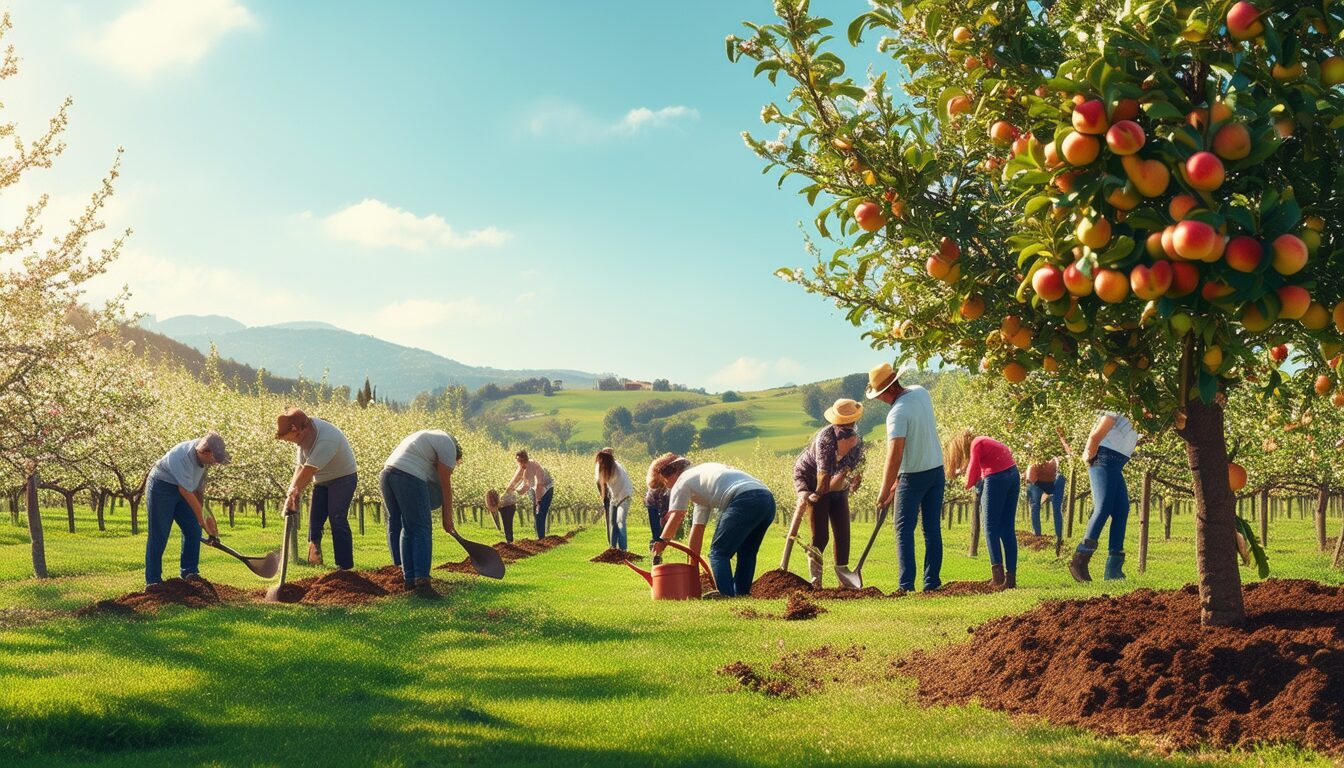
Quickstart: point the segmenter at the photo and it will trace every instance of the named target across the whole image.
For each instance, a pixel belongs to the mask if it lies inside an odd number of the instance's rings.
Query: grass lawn
[[[910,679],[890,676],[888,660],[910,650],[965,640],[967,626],[1050,599],[1183,584],[1193,578],[1193,521],[1177,516],[1172,541],[1155,540],[1146,575],[1131,556],[1126,584],[1075,585],[1053,552],[1022,552],[1019,591],[992,595],[826,603],[829,612],[805,623],[740,618],[745,601],[651,602],[646,584],[623,567],[586,562],[604,548],[602,528],[589,528],[565,546],[510,566],[502,583],[448,574],[451,592],[440,602],[401,596],[356,608],[250,605],[199,610],[173,609],[146,618],[77,618],[61,614],[32,626],[5,629],[5,608],[69,609],[140,587],[143,537],[128,537],[122,512],[110,532],[64,532],[64,514],[54,510],[47,524],[48,558],[55,577],[40,582],[28,577],[26,533],[0,520],[0,765],[255,766],[624,765],[1330,765],[1328,759],[1288,748],[1165,756],[1144,740],[1107,738],[972,707],[924,709],[915,702]],[[836,669],[843,681],[792,700],[737,689],[715,670],[734,660],[766,665],[784,653],[824,645],[864,647],[861,661]],[[1276,576],[1344,581],[1315,548],[1311,521],[1279,519],[1272,524],[1269,550]],[[965,555],[967,530],[962,524],[948,532],[943,580],[986,579],[988,564]],[[263,584],[221,554],[205,550],[201,569],[208,578],[249,588]],[[870,584],[894,587],[894,551],[888,530],[864,570]],[[244,552],[276,545],[280,528],[260,529],[250,517],[225,539]],[[375,567],[389,562],[376,524],[370,519],[367,534],[356,537],[356,566]],[[782,525],[767,538],[758,573],[778,563]],[[440,531],[435,563],[464,556]],[[467,525],[467,537],[495,541],[495,531]],[[752,601],[759,610],[779,612],[783,601]],[[1137,551],[1138,524],[1129,525],[1131,554]],[[635,523],[630,541],[643,542],[646,527]],[[856,547],[871,530],[861,523],[855,531]],[[164,563],[171,572],[176,562],[173,542]],[[294,579],[314,572],[305,566],[290,570]],[[802,554],[795,553],[794,571],[806,568]]]

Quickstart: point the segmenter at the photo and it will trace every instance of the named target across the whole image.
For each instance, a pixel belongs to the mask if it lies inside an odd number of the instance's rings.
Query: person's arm
[[[667,545],[667,541],[672,540],[686,515],[686,510],[669,510],[665,516],[665,521],[663,529],[660,533],[660,540],[654,543],[652,549],[654,555],[661,555]]]
[[[455,530],[453,508],[453,501],[452,478],[453,468],[447,466],[441,462],[436,461],[435,467],[439,480],[442,492],[443,503],[441,512],[442,522],[445,531],[451,533]]]
[[[706,524],[702,523],[693,523],[688,539],[688,547],[699,556],[702,550],[703,540]]]
[[[1065,450],[1066,455],[1071,456],[1073,455],[1073,451],[1066,438],[1065,433],[1062,427],[1056,425],[1056,431],[1061,443]]]
[[[973,444],[969,452],[968,464],[966,469],[965,484],[965,488],[971,488],[980,477],[981,473],[980,460],[980,452],[977,445]]]
[[[1084,463],[1090,463],[1095,457],[1101,442],[1114,426],[1116,421],[1115,416],[1105,415],[1098,419],[1088,438],[1083,457]]]
[[[905,437],[899,437],[890,440],[888,444],[887,457],[883,472],[879,501],[879,507],[884,507],[891,503],[894,497],[905,445]]]
[[[299,498],[318,471],[317,467],[306,464],[297,468],[289,486],[286,499],[286,509],[292,509],[297,511]]]
[[[522,490],[522,486],[519,485],[524,476],[525,468],[520,466],[511,479],[505,487],[505,492],[514,492],[516,485],[518,490]]]
[[[203,487],[196,491],[190,491],[179,484],[178,489],[180,494],[188,504],[201,526],[213,537],[218,537],[217,526],[213,517],[207,517],[204,512],[202,504],[203,498]]]

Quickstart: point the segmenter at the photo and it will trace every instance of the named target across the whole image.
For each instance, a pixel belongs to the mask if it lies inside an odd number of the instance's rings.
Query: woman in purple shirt
[[[829,425],[818,432],[796,460],[794,471],[794,482],[798,495],[797,510],[810,504],[811,546],[818,551],[823,551],[829,542],[828,527],[834,538],[834,562],[837,573],[847,572],[850,546],[850,518],[849,493],[860,486],[863,461],[863,447],[855,427],[863,412],[862,405],[851,399],[839,399],[824,414]],[[823,562],[809,553],[809,568],[813,587],[821,588]]]

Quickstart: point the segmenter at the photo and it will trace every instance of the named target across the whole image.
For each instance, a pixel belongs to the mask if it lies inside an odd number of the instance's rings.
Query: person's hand
[[[455,533],[455,524],[452,514],[445,514],[442,519],[444,531],[450,534]]]
[[[218,530],[217,523],[214,517],[210,516],[205,519],[204,528],[209,535],[213,538],[218,538]]]
[[[879,497],[878,504],[879,508],[887,507],[892,503],[894,495],[894,488],[889,488],[882,493]]]
[[[854,493],[859,491],[862,481],[862,475],[860,474],[855,476],[850,480],[848,488],[849,492]]]
[[[654,556],[660,556],[667,547],[667,540],[660,539],[651,544],[651,551]]]
[[[813,492],[808,494],[807,499],[808,503],[814,504],[818,503],[820,498],[817,493]]]
[[[290,489],[287,494],[285,504],[285,509],[287,513],[290,511],[297,511],[299,504],[299,493],[297,489]]]

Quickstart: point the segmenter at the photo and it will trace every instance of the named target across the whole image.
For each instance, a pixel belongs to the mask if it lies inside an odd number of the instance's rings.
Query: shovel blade
[[[499,579],[504,578],[505,568],[501,556],[490,546],[466,540],[453,530],[452,535],[466,551],[473,569],[480,575],[488,578]]]
[[[843,567],[836,567],[836,575],[841,585],[845,588],[856,590],[862,589],[863,585],[861,573],[855,571],[851,571],[847,568]]]
[[[243,561],[250,570],[259,577],[265,579],[270,579],[275,577],[279,571],[280,563],[280,556],[278,550],[261,557],[248,558]]]

